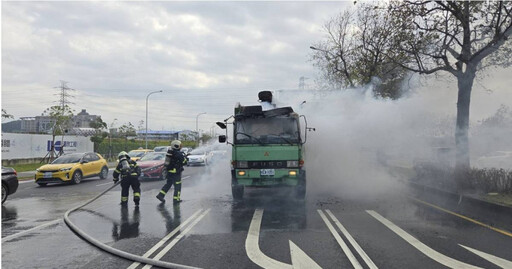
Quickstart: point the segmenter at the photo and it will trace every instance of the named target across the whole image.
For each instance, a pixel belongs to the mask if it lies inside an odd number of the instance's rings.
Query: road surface
[[[304,201],[293,200],[288,189],[258,189],[246,191],[245,200],[238,203],[231,198],[230,179],[213,167],[188,167],[183,175],[182,204],[173,207],[170,194],[166,196],[168,203],[162,204],[154,198],[164,183],[160,181],[142,181],[142,198],[140,207],[135,207],[130,192],[130,203],[126,209],[120,206],[120,187],[115,188],[88,206],[70,215],[71,220],[89,235],[107,245],[123,251],[164,261],[200,268],[461,268],[512,268],[512,235],[506,226],[494,230],[484,226],[492,223],[492,219],[475,222],[442,210],[421,199],[415,199],[410,189],[402,188],[394,193],[335,195],[316,190],[311,183],[316,179],[309,179],[308,193]],[[88,179],[77,185],[51,185],[40,187],[32,181],[21,183],[17,193],[11,196],[2,207],[2,268],[149,268],[107,253],[91,245],[72,232],[62,220],[64,212],[85,202],[113,184],[111,173],[106,181],[96,178]]]

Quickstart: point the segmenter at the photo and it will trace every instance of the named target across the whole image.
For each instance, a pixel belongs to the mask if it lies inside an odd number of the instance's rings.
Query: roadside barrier
[[[64,221],[72,231],[78,235],[83,239],[89,243],[109,253],[114,255],[128,260],[160,267],[162,268],[191,269],[197,269],[199,268],[156,260],[155,260],[132,254],[109,246],[95,239],[87,234],[73,223],[71,221],[69,218],[70,213],[79,209],[91,203],[121,183],[118,180],[115,184],[85,203],[69,210],[64,214]]]

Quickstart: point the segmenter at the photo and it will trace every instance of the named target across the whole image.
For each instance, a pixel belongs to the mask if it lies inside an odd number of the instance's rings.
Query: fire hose
[[[96,196],[85,203],[69,210],[64,214],[64,221],[72,231],[78,235],[83,239],[89,243],[109,253],[122,258],[140,263],[147,264],[164,268],[191,269],[198,269],[198,268],[189,266],[172,263],[151,259],[141,256],[133,254],[114,248],[103,243],[95,239],[76,226],[69,218],[70,213],[79,209],[91,203],[96,200],[109,191],[121,183],[118,181],[112,186],[108,188]]]

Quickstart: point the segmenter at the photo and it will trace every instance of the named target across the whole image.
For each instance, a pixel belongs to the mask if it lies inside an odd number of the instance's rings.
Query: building
[[[155,131],[149,130],[147,133],[147,140],[169,140],[169,141],[173,140],[178,139],[179,133],[178,131]],[[145,130],[141,130],[136,132],[137,134],[137,138],[140,139],[145,140],[146,138],[146,132]]]
[[[90,128],[90,123],[97,120],[97,119],[102,117],[95,115],[91,115],[85,111],[87,110],[85,109],[81,109],[83,110],[72,118],[73,126],[75,128]]]
[[[54,118],[53,120],[50,116],[42,115],[41,116],[29,117],[20,117],[20,120],[18,120],[2,124],[2,128],[3,132],[18,133],[50,133],[55,123]],[[102,117],[97,115],[91,115],[85,111],[87,110],[82,108],[81,112],[73,116],[71,120],[71,126],[69,126],[69,130],[73,129],[78,130],[85,128],[90,128],[90,123]],[[76,131],[77,135],[81,131]],[[89,133],[88,129],[86,133]]]

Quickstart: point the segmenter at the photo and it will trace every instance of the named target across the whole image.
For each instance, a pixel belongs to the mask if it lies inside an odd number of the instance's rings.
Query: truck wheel
[[[238,185],[232,184],[232,194],[234,199],[237,200],[241,200],[243,199],[244,191],[244,186],[242,185]]]
[[[304,170],[300,175],[299,179],[298,184],[295,188],[295,197],[298,199],[302,200],[305,198],[306,190],[306,175]]]

